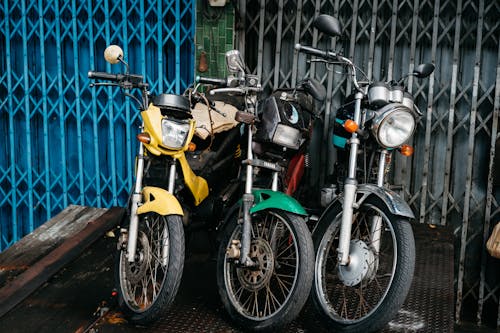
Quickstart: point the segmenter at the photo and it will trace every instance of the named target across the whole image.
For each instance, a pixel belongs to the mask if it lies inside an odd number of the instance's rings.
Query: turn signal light
[[[141,132],[143,133],[139,133],[136,137],[138,140],[139,141],[145,144],[149,144],[151,142],[151,138],[149,134],[150,133]]]
[[[359,127],[357,123],[352,120],[348,119],[349,120],[346,120],[344,124],[344,128],[347,132],[352,133],[356,132],[357,131]]]
[[[191,141],[188,145],[188,149],[186,149],[190,152],[192,152],[196,150],[196,144],[192,142]]]
[[[414,148],[411,146],[405,144],[400,147],[400,152],[403,156],[407,156],[408,157],[414,154]]]

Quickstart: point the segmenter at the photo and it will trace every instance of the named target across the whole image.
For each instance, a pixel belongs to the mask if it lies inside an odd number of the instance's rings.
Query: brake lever
[[[209,93],[213,96],[214,95],[218,93],[234,93],[245,94],[246,92],[246,90],[241,88],[217,88],[215,89],[211,89]]]
[[[328,61],[323,59],[317,58],[313,59],[309,59],[305,62],[310,63],[314,63],[312,62],[317,63],[315,62],[320,63],[329,63]]]
[[[119,84],[118,83],[104,82],[99,82],[97,83],[90,83],[89,86],[91,88],[101,86],[119,86]]]

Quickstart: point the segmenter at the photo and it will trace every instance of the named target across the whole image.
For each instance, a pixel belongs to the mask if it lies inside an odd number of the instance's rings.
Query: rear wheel
[[[277,210],[267,210],[256,213],[252,216],[252,238],[249,257],[259,265],[250,268],[238,265],[235,259],[230,257],[227,250],[233,244],[241,239],[241,227],[236,218],[229,222],[222,239],[217,258],[217,279],[219,291],[224,305],[231,317],[243,328],[255,330],[268,330],[280,327],[290,322],[296,317],[307,300],[312,283],[313,267],[313,249],[309,231],[303,219],[298,216]]]
[[[407,220],[391,214],[384,203],[377,198],[367,198],[354,213],[350,245],[349,264],[345,266],[338,265],[337,255],[342,211],[340,206],[330,211],[322,218],[313,234],[313,239],[316,251],[315,268],[315,278],[312,297],[317,307],[331,329],[341,332],[373,332],[381,329],[394,317],[401,307],[409,290],[413,276],[415,260],[415,249],[412,228]]]
[[[128,262],[126,248],[119,251],[116,262],[116,271],[119,295],[119,304],[130,322],[137,324],[147,324],[159,318],[160,313],[168,309],[175,297],[181,280],[184,262],[184,232],[181,217],[177,215],[170,215],[164,216],[151,212],[140,215],[137,243],[136,259],[133,263]]]

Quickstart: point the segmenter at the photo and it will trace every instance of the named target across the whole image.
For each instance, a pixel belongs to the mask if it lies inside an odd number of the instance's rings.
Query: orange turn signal
[[[151,142],[151,138],[149,134],[150,133],[143,132],[141,133],[140,133],[136,136],[137,140],[145,144],[149,144]]]
[[[400,152],[403,156],[407,156],[408,157],[414,154],[414,148],[411,146],[405,144],[400,147]]]
[[[187,150],[191,152],[195,151],[196,149],[196,144],[192,142],[191,141],[188,145],[188,149]]]
[[[346,120],[344,124],[344,128],[347,132],[352,133],[356,132],[357,131],[359,127],[357,123],[352,120],[348,119],[349,120]]]

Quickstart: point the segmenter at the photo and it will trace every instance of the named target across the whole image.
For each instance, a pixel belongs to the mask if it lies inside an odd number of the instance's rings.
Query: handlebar
[[[105,80],[116,82],[118,82],[123,79],[123,75],[121,74],[113,74],[105,72],[99,72],[89,71],[88,74],[88,78],[92,79]]]
[[[325,51],[312,47],[308,46],[304,46],[298,43],[294,46],[297,51],[316,56],[321,58],[327,61],[342,63],[350,67],[351,74],[354,85],[358,91],[364,93],[363,89],[360,86],[357,80],[356,72],[356,68],[352,61],[349,59],[330,51]]]
[[[138,74],[116,74],[104,72],[100,72],[88,71],[88,78],[93,79],[99,80],[103,80],[115,82],[120,86],[125,89],[138,88],[143,88],[148,89],[148,84],[143,81],[143,76]],[[94,86],[101,85],[105,85],[101,83],[97,83],[92,85]]]
[[[227,85],[227,81],[226,79],[214,78],[197,76],[196,77],[195,79],[196,83],[207,84],[208,84],[224,87],[228,86]]]
[[[294,46],[297,51],[312,55],[322,58],[326,60],[337,60],[337,54],[334,52],[321,50],[313,47],[301,45],[299,43]]]

